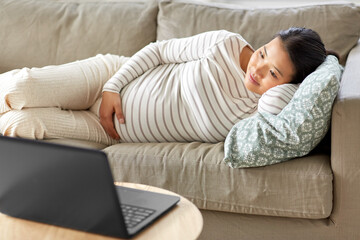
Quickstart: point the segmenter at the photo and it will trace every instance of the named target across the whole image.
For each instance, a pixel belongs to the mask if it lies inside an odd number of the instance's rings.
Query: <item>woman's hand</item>
[[[103,127],[108,134],[113,138],[118,140],[120,137],[116,131],[114,124],[113,117],[114,112],[118,120],[120,124],[126,123],[124,121],[124,117],[122,111],[121,98],[119,93],[116,93],[104,91],[102,95],[102,99],[100,107],[100,122]]]

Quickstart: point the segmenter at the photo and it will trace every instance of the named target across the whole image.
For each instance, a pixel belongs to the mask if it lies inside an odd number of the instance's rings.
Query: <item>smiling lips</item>
[[[249,78],[251,82],[252,83],[256,85],[260,85],[255,79],[251,73],[249,74]]]

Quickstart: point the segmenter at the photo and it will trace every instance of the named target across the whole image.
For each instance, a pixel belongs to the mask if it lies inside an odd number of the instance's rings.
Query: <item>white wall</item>
[[[226,3],[226,4],[230,3],[231,4],[240,4],[245,7],[253,8],[268,7],[286,7],[307,5],[311,4],[320,3],[354,3],[358,5],[360,5],[360,0],[198,0],[196,1],[213,2]]]

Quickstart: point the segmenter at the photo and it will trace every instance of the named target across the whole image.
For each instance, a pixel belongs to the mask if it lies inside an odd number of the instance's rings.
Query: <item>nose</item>
[[[263,61],[260,62],[256,65],[255,74],[256,75],[261,78],[263,78],[265,75],[267,71],[267,66],[265,62]]]

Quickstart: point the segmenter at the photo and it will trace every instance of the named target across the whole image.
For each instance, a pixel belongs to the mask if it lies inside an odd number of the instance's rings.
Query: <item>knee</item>
[[[18,110],[23,108],[25,103],[24,97],[26,92],[29,88],[28,83],[31,78],[32,78],[32,74],[31,69],[27,68],[20,69],[16,69],[3,74],[0,77],[1,88],[0,89],[0,114],[14,109],[18,109]]]
[[[44,126],[38,117],[32,112],[25,109],[23,110],[13,110],[8,112],[4,114],[0,117],[0,129],[2,134],[6,136],[17,137],[29,138],[34,139],[43,139],[45,134]]]

